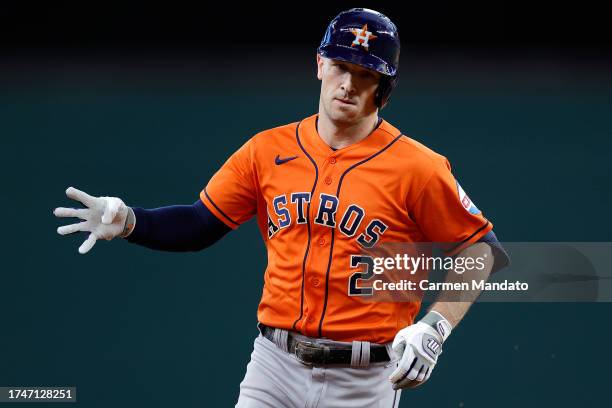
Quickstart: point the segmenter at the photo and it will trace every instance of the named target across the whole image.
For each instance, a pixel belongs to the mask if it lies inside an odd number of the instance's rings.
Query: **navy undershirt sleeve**
[[[510,264],[510,258],[507,252],[498,240],[494,232],[492,230],[478,240],[481,242],[485,242],[491,247],[494,258],[494,264],[491,273],[498,271],[504,268]]]
[[[199,199],[192,205],[175,205],[153,209],[133,208],[136,220],[135,228],[126,240],[133,243],[157,250],[177,252],[197,251],[212,245],[230,231],[231,229],[217,218]]]

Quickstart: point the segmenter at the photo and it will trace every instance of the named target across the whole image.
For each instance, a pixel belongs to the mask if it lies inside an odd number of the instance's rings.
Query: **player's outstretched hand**
[[[442,316],[434,312],[430,312],[423,320],[401,330],[397,333],[392,346],[394,353],[401,358],[395,371],[390,375],[389,379],[393,385],[393,389],[412,388],[419,386],[428,380],[437,362],[438,357],[442,352],[442,344],[451,332],[451,326]],[[430,321],[434,325],[423,322]]]
[[[61,226],[56,231],[61,235],[65,235],[80,232],[90,232],[89,236],[78,249],[79,253],[84,254],[88,252],[94,245],[98,239],[110,240],[118,236],[124,235],[129,209],[120,198],[112,197],[93,197],[84,192],[70,186],[65,192],[68,197],[84,204],[87,208],[78,209],[61,207],[54,210],[54,215],[58,217],[68,217],[81,218],[82,222]]]

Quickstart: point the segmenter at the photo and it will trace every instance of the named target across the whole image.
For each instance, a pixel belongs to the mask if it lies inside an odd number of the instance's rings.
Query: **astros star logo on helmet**
[[[367,52],[369,48],[369,40],[373,40],[377,38],[373,33],[367,30],[367,24],[364,24],[361,29],[355,28],[351,29],[351,33],[356,36],[354,40],[351,44],[351,47],[357,46],[361,45]]]

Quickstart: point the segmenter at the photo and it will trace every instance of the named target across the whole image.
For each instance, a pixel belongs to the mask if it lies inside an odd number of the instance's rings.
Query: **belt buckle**
[[[298,360],[303,364],[309,366],[313,366],[316,364],[325,364],[326,360],[326,357],[329,352],[329,348],[325,346],[321,346],[311,342],[297,340],[295,347],[295,354]]]

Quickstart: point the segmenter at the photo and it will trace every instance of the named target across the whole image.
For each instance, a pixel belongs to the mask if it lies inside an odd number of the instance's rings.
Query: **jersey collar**
[[[357,159],[364,158],[376,153],[384,147],[400,134],[398,130],[383,119],[377,127],[366,137],[358,142],[340,149],[334,150],[322,139],[317,130],[316,123],[319,114],[315,114],[302,120],[299,126],[298,132],[298,136],[305,149],[310,153],[322,158],[327,158],[331,156],[338,157],[343,157],[353,159]]]

